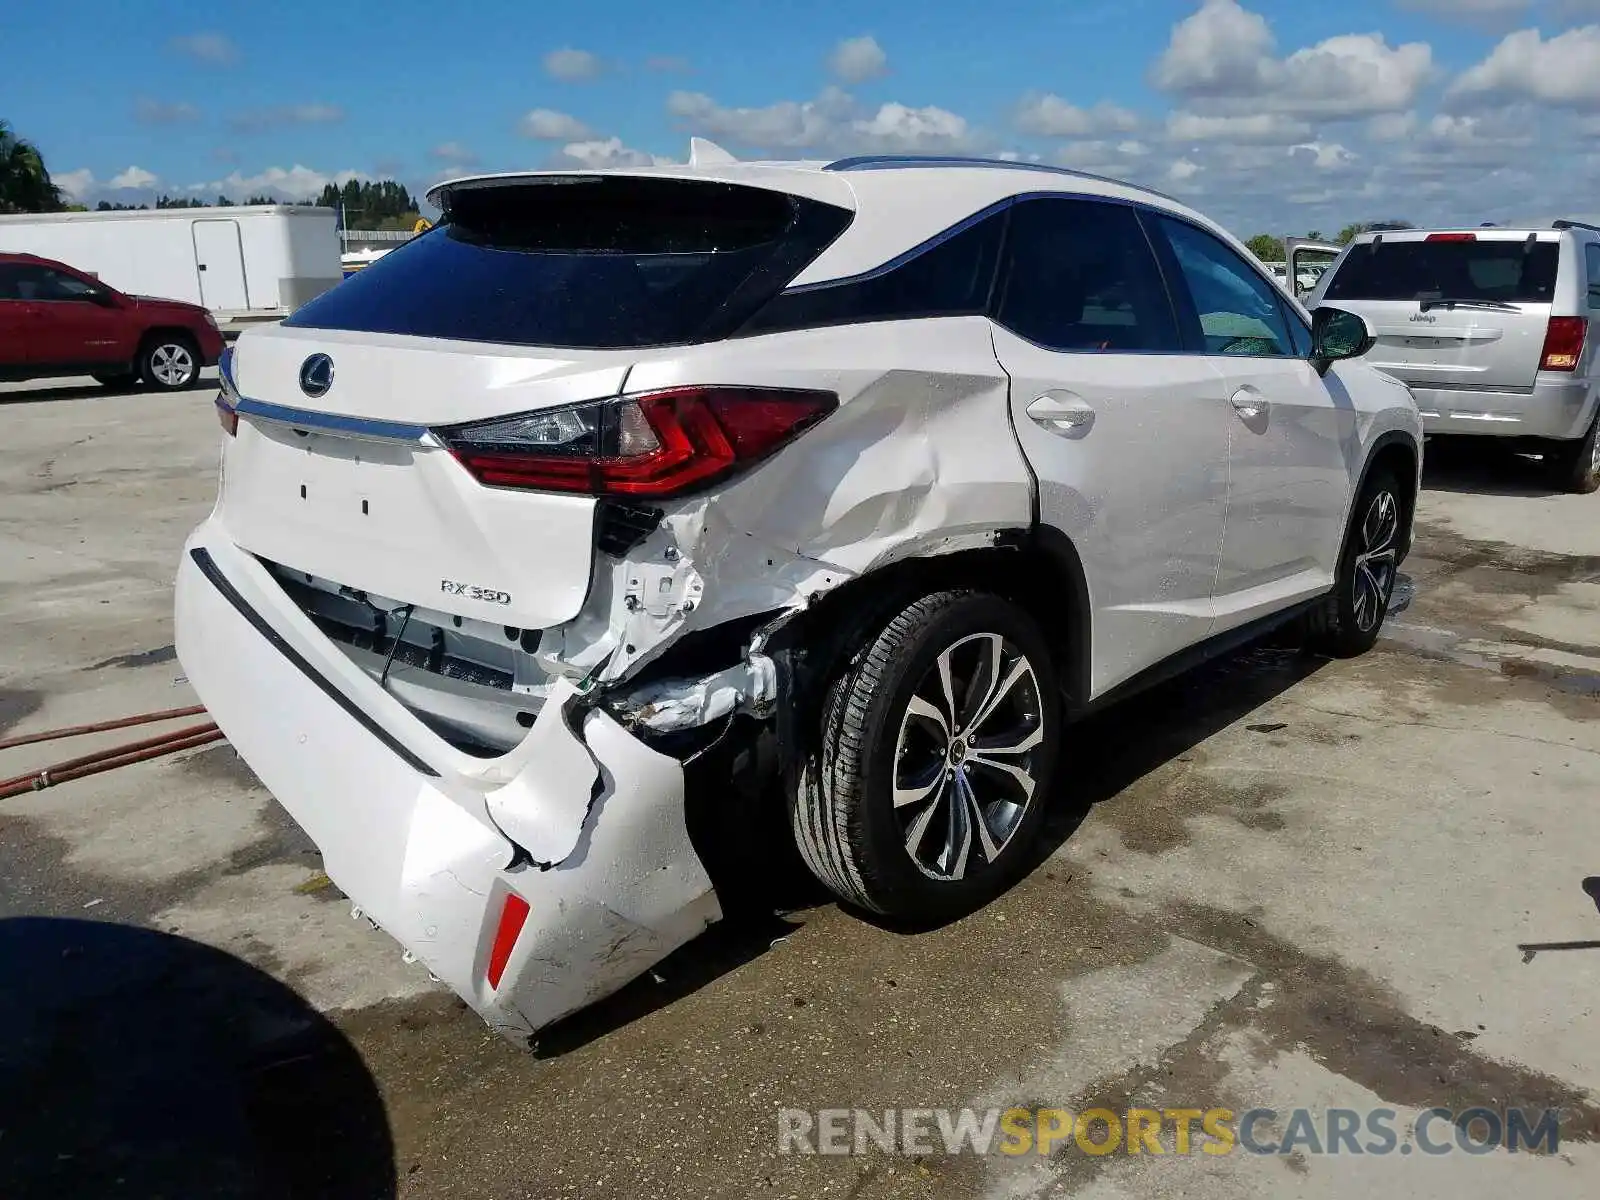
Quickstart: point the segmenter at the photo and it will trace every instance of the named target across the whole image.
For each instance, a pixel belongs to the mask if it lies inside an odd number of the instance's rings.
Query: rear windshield
[[[1559,247],[1555,241],[1497,240],[1453,241],[1383,241],[1355,246],[1330,282],[1324,300],[1413,300],[1446,299],[1495,301],[1511,303],[1550,303],[1555,287]]]
[[[850,221],[850,211],[770,190],[712,182],[608,176],[548,176],[538,181],[465,189],[453,194],[440,224],[297,310],[284,324],[301,327],[406,334],[440,338],[577,349],[615,349],[714,340],[734,330],[836,237]]]

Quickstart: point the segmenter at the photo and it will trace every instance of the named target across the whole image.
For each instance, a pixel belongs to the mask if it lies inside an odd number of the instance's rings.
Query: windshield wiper
[[[1427,312],[1436,308],[1446,308],[1469,307],[1517,312],[1521,310],[1516,305],[1506,302],[1488,299],[1460,298],[1438,298],[1420,301],[1420,312]]]

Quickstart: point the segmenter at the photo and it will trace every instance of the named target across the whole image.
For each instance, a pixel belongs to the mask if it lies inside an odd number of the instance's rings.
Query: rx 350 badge
[[[446,579],[441,581],[441,593],[449,595],[462,597],[492,604],[509,605],[512,599],[509,593],[503,591],[485,588]]]

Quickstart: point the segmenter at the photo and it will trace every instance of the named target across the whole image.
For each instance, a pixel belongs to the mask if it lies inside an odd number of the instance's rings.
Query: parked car
[[[30,255],[0,253],[0,378],[12,380],[88,375],[111,387],[130,387],[140,380],[154,390],[171,391],[193,386],[203,367],[217,364],[225,344],[214,320],[204,307],[179,301],[127,295],[63,263]]]
[[[1470,230],[1393,230],[1359,235],[1324,277],[1309,304],[1327,303],[1363,315],[1376,331],[1377,344],[1369,361],[1413,387],[1428,433],[1516,439],[1517,447],[1544,455],[1554,485],[1580,494],[1600,488],[1600,227],[1559,220],[1548,228],[1487,227]]]
[[[1069,719],[1297,617],[1324,652],[1359,655],[1376,640],[1411,533],[1422,429],[1408,389],[1357,360],[1372,342],[1361,318],[1324,308],[1313,321],[1242,245],[1201,214],[1156,193],[1067,171],[984,161],[857,159],[819,166],[744,164],[716,155],[689,166],[479,177],[435,189],[444,221],[273,327],[247,330],[223,365],[224,470],[218,506],[189,539],[177,583],[177,649],[190,679],[231,742],[317,843],[336,884],[498,1029],[520,1038],[627,981],[720,915],[703,841],[736,823],[732,768],[771,760],[785,790],[791,832],[812,872],[848,904],[905,919],[941,919],[977,908],[1028,869],[1054,783],[1072,770]]]

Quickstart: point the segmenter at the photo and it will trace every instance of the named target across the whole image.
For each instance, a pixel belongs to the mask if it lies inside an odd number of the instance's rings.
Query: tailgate
[[[1366,318],[1376,337],[1376,345],[1364,360],[1412,386],[1472,390],[1527,390],[1535,383],[1549,318],[1549,305],[1522,305],[1516,312],[1465,307],[1424,309],[1418,301],[1328,301],[1332,305],[1352,311]]]
[[[1468,233],[1387,232],[1351,247],[1321,291],[1320,302],[1359,313],[1368,320],[1378,341],[1367,361],[1416,387],[1491,391],[1527,391],[1536,381],[1551,310],[1559,260],[1559,234],[1552,231],[1532,234],[1489,230]]]
[[[232,366],[241,419],[226,451],[218,515],[235,543],[262,558],[389,599],[512,627],[540,629],[568,621],[579,612],[588,591],[594,547],[595,501],[590,497],[484,487],[433,437],[427,427],[473,417],[528,411],[617,394],[632,357],[604,353],[486,354],[481,346],[414,345],[416,339],[281,328],[251,332],[241,339]],[[299,387],[300,367],[315,353],[333,360],[333,385],[314,400]]]

